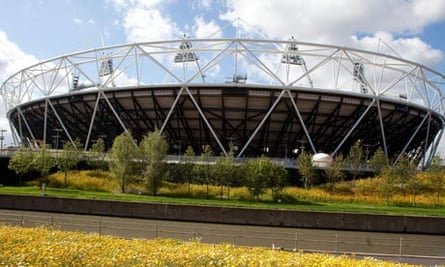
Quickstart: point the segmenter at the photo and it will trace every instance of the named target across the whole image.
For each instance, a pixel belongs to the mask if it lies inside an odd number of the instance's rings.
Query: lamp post
[[[53,129],[53,130],[55,133],[56,134],[52,137],[55,138],[55,145],[54,143],[55,147],[54,147],[57,151],[59,144],[60,132],[64,131],[61,129],[55,128],[57,129]]]
[[[4,136],[5,138],[4,133],[8,130],[4,129],[1,129],[0,132],[0,150],[3,151],[3,146]]]

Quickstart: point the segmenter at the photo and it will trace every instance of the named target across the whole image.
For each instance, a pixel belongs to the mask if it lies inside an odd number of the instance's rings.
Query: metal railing
[[[224,243],[236,246],[253,246],[292,251],[319,252],[326,253],[396,257],[412,257],[445,260],[445,237],[433,240],[427,236],[413,236],[409,238],[395,235],[391,237],[375,235],[368,235],[357,232],[349,234],[342,232],[330,234],[320,234],[300,229],[288,229],[279,231],[255,230],[251,227],[241,230],[234,227],[230,230],[230,226],[212,227],[207,227],[201,224],[186,223],[181,225],[136,219],[105,217],[84,218],[74,215],[58,216],[1,214],[0,223],[26,227],[44,226],[53,227],[61,230],[91,232],[100,234],[130,238],[171,238],[185,240],[199,240],[204,243]]]

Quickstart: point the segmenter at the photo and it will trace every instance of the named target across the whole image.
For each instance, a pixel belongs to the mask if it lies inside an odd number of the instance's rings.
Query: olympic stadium
[[[36,148],[46,143],[59,150],[63,143],[79,139],[86,151],[100,137],[109,149],[115,137],[125,131],[130,131],[137,141],[156,128],[162,131],[169,143],[171,156],[184,154],[187,147],[192,146],[198,155],[204,145],[210,145],[215,155],[226,155],[232,150],[237,158],[250,158],[265,155],[272,158],[284,159],[293,158],[302,148],[315,154],[323,152],[335,156],[339,154],[346,155],[353,144],[360,141],[368,159],[381,146],[387,158],[395,163],[403,154],[425,166],[429,163],[436,151],[444,129],[445,116],[443,91],[445,86],[445,76],[425,66],[393,55],[331,45],[300,42],[292,37],[288,40],[244,39],[240,38],[194,39],[184,37],[183,39],[129,44],[97,48],[64,55],[30,66],[9,77],[1,86],[1,93],[4,100],[14,142]]]

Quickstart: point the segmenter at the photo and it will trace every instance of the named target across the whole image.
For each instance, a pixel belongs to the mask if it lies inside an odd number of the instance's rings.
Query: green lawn
[[[309,211],[331,211],[378,214],[410,215],[431,216],[445,216],[445,207],[404,207],[380,205],[375,205],[363,203],[350,203],[330,201],[331,202],[323,202],[309,201],[289,203],[278,203],[263,201],[254,202],[250,201],[192,198],[165,196],[152,196],[133,194],[110,193],[106,192],[86,191],[72,189],[46,188],[46,195],[52,197],[71,198],[94,199],[143,202],[164,203],[194,205],[225,206],[230,207],[262,208],[265,209],[283,209]],[[41,192],[39,188],[35,186],[28,186],[14,187],[4,186],[0,188],[0,194],[6,194],[29,195],[40,196]]]

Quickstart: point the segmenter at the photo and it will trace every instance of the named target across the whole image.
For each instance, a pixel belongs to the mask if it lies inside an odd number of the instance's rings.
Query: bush
[[[70,171],[68,174],[68,188],[74,189],[91,191],[112,192],[118,190],[119,186],[116,180],[111,178],[107,172],[99,171]],[[48,183],[49,187],[61,188],[65,187],[64,184],[64,173],[59,172],[49,176]]]

